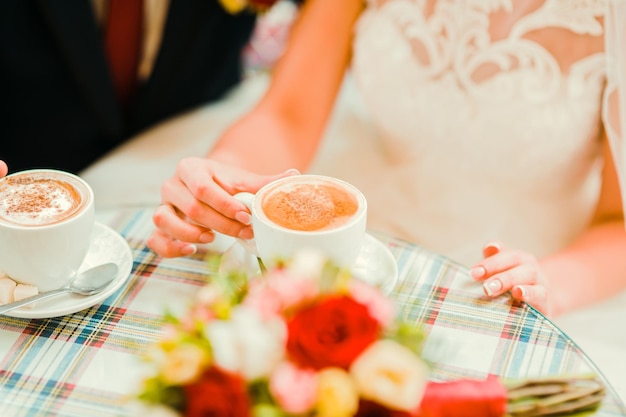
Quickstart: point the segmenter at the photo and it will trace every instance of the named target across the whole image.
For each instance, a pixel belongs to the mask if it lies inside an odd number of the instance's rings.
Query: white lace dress
[[[317,170],[340,176],[362,188],[369,200],[369,228],[387,231],[469,265],[480,259],[482,246],[491,239],[500,239],[507,246],[529,250],[539,256],[560,249],[586,228],[599,194],[601,166],[601,103],[605,80],[602,19],[605,8],[604,1],[544,0],[372,0],[357,24],[351,73],[368,115],[361,118],[342,118],[337,129],[330,131],[328,141],[349,141]]]

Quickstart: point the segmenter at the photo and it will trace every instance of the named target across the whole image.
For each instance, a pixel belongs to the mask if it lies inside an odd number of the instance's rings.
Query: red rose
[[[309,367],[316,369],[332,366],[347,369],[356,357],[378,338],[381,329],[379,323],[370,316],[366,307],[347,296],[334,296],[323,300],[298,312],[288,323],[288,332],[287,351],[291,361],[304,368]]]
[[[214,367],[212,367],[204,373],[200,379],[192,384],[184,387],[186,400],[185,413],[185,417],[202,417],[206,416],[221,417],[250,417],[250,400],[248,396],[246,384],[242,378],[235,375],[224,372]]]

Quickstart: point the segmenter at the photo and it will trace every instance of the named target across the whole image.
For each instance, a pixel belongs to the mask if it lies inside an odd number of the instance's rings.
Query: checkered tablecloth
[[[133,255],[133,269],[125,285],[101,303],[78,313],[50,319],[22,319],[0,316],[0,417],[45,416],[89,417],[106,416],[136,416],[133,399],[143,373],[139,352],[158,337],[164,311],[184,308],[207,278],[207,265],[202,251],[195,256],[163,260],[146,248],[144,241],[153,228],[151,221],[152,210],[128,209],[100,215],[100,220],[119,232],[129,242]],[[374,232],[376,237],[388,245],[398,264],[399,280],[392,294],[405,318],[422,326],[428,335],[423,356],[434,364],[434,378],[483,377],[492,374],[511,378],[575,372],[598,371],[578,348],[548,320],[526,306],[514,306],[506,296],[494,301],[485,299],[479,284],[472,281],[464,268],[418,247]],[[609,386],[609,394],[596,416],[626,416],[626,409]]]

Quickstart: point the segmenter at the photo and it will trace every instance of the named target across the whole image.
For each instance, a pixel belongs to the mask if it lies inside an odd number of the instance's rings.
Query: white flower
[[[296,279],[305,279],[312,280],[318,283],[322,275],[322,272],[328,260],[320,251],[309,249],[301,249],[293,256],[288,266],[289,274]]]
[[[219,300],[222,295],[219,289],[216,285],[208,284],[202,287],[201,287],[197,294],[197,298],[200,303],[206,305],[211,305],[215,303]]]
[[[276,317],[265,320],[253,309],[243,306],[237,306],[232,310],[230,320],[213,320],[205,328],[205,334],[212,346],[215,363],[222,368],[228,371],[240,374],[249,381],[268,376],[273,369],[283,356],[286,338],[286,326],[283,320]]]
[[[350,371],[363,398],[369,399],[379,403],[389,408],[408,411],[415,411],[419,406],[428,379],[428,369],[425,363],[409,349],[391,340],[381,340],[374,343],[359,356],[351,366]]]

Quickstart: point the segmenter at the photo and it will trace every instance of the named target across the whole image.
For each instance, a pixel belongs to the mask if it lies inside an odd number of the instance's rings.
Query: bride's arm
[[[619,183],[611,150],[605,137],[604,144],[605,161],[601,194],[593,221],[584,234],[565,250],[541,260],[541,266],[545,276],[549,278],[552,298],[553,314],[557,315],[607,298],[626,289],[626,235]]]
[[[623,203],[626,199],[626,53],[623,46],[626,41],[626,0],[608,0],[605,21],[605,39],[608,83],[603,108],[603,120],[605,124],[604,157],[605,161],[602,191],[593,222],[587,231],[572,245],[564,251],[542,261],[543,271],[551,278],[554,300],[554,310],[556,314],[579,307],[610,296],[626,289],[626,235],[623,211]]]
[[[626,0],[609,0],[606,7],[605,26],[605,50],[607,66],[607,83],[603,103],[603,119],[608,138],[613,152],[618,177],[621,178],[622,194],[622,201],[626,202],[626,50],[623,46],[626,42]]]
[[[276,173],[294,167],[303,170],[307,168],[314,156],[321,139],[337,93],[342,83],[344,72],[349,64],[354,24],[363,7],[363,0],[307,0],[303,6],[300,17],[293,28],[286,51],[274,71],[270,87],[256,108],[235,124],[221,137],[209,154],[212,159],[239,166],[258,173]]]

